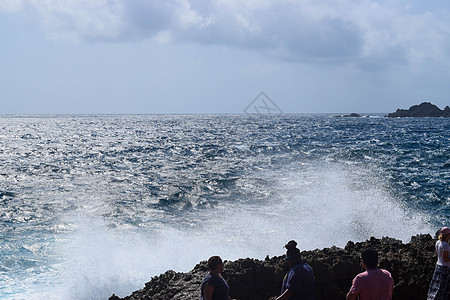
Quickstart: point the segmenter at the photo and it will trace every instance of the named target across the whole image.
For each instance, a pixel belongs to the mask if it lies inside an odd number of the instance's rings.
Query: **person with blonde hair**
[[[450,237],[450,227],[442,227],[440,230],[440,234],[436,245],[437,261],[434,273],[431,281],[430,286],[428,291],[427,300],[450,300],[450,247],[449,243]]]

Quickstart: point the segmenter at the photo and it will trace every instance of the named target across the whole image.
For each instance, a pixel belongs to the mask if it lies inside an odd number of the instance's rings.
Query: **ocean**
[[[334,246],[344,247],[348,241],[363,241],[372,237],[390,236],[408,243],[411,236],[421,233],[434,234],[440,227],[450,225],[450,118],[385,118],[380,114],[370,114],[361,118],[337,118],[330,114],[284,114],[272,115],[0,115],[0,299],[107,299],[113,294],[123,297],[140,288],[152,277],[171,269],[180,272],[189,271],[200,261],[216,254],[227,260],[249,257],[260,259],[285,253],[282,245],[294,238],[302,250]]]

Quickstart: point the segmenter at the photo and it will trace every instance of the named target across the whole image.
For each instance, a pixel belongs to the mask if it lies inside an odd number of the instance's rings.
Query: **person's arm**
[[[352,293],[354,292],[349,291],[346,297],[346,300],[356,300],[357,298],[357,294]]]
[[[352,284],[352,285],[349,291],[346,296],[346,300],[354,300],[358,299],[358,296],[361,290],[361,281],[359,277],[357,276],[353,279]]]
[[[449,252],[447,251],[443,251],[442,257],[444,262],[450,262]]]
[[[214,287],[211,285],[207,285],[203,287],[203,291],[204,297],[205,300],[212,300],[213,293],[214,291]]]
[[[281,295],[277,298],[275,299],[278,300],[286,300],[293,296],[293,292],[288,289],[284,291],[282,295]]]

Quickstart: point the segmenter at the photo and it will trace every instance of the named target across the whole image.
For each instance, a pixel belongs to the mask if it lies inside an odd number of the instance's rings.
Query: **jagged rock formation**
[[[450,107],[448,106],[445,107],[444,110],[439,109],[436,105],[434,105],[429,102],[424,102],[420,104],[412,106],[407,110],[403,109],[397,109],[397,111],[393,113],[388,114],[387,117],[450,117]]]
[[[360,253],[362,249],[370,247],[377,249],[380,255],[379,266],[390,271],[394,280],[394,300],[413,300],[425,299],[428,288],[434,269],[436,258],[434,247],[435,241],[430,235],[419,235],[411,238],[410,242],[406,244],[391,238],[372,239],[358,243],[348,242],[344,249],[336,247],[326,248],[322,250],[302,251],[303,260],[313,267],[316,279],[316,300],[344,299],[351,285],[352,279],[362,270],[360,264]],[[248,258],[235,261],[226,261],[223,275],[231,287],[231,297],[240,300],[273,300],[279,294],[283,277],[289,268],[286,263],[283,256],[268,258],[262,261]],[[152,278],[150,282],[146,283],[144,288],[124,298],[120,298],[113,295],[109,300],[131,300],[144,299],[167,300],[171,299],[186,300],[200,300],[200,283],[208,271],[205,260],[196,265],[194,269],[187,273],[178,273],[170,270],[159,276]]]

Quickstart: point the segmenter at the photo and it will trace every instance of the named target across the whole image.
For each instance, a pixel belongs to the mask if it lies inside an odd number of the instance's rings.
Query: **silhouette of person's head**
[[[297,243],[293,240],[291,240],[284,246],[287,250],[286,255],[286,259],[290,265],[294,265],[300,261],[301,261],[301,255],[300,251],[297,247]]]
[[[370,249],[365,249],[361,254],[361,258],[363,263],[366,265],[367,269],[373,269],[377,268],[378,264],[378,253],[376,250],[369,248]]]

